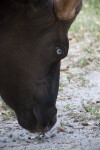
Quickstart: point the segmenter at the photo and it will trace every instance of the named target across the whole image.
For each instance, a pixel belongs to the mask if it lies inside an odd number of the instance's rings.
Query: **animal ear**
[[[76,8],[78,5],[82,0],[54,0],[55,9],[57,17],[63,20],[68,20],[73,18],[74,17]]]

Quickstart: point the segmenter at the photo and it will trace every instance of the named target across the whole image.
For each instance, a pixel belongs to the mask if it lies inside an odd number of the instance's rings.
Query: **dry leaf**
[[[93,120],[92,120],[88,122],[88,125],[92,125],[96,122]]]
[[[83,126],[78,126],[74,127],[74,129],[83,129],[85,127]]]
[[[100,127],[94,127],[91,129],[96,130]]]
[[[93,101],[93,104],[100,103],[100,99]]]
[[[82,123],[83,126],[88,126],[90,124],[86,123]]]
[[[87,126],[92,125],[96,122],[93,120],[90,121],[85,123],[82,123],[83,126]]]
[[[58,128],[58,131],[62,132],[66,132],[65,128],[64,130],[60,125]]]
[[[65,67],[67,68],[61,68],[60,71],[69,71],[69,67]]]

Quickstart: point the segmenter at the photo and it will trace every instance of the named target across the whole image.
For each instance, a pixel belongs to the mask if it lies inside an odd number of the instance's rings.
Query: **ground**
[[[91,1],[87,0],[84,4],[83,10],[81,12],[75,23],[72,27],[69,34],[70,44],[69,54],[68,54],[67,58],[62,61],[61,66],[60,84],[58,97],[57,99],[58,119],[56,124],[51,131],[44,136],[30,133],[19,126],[13,111],[6,106],[1,100],[0,103],[0,150],[41,150],[73,150],[100,150],[100,41],[100,22],[97,20],[100,20],[100,13],[99,9],[100,7],[99,0]]]

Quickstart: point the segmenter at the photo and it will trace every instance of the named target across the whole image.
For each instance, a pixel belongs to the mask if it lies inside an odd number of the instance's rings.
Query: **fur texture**
[[[18,121],[21,126],[33,132],[40,131],[45,132],[49,130],[53,127],[56,122],[56,116],[57,112],[56,107],[56,100],[58,92],[59,84],[60,60],[64,58],[68,54],[69,43],[67,35],[70,26],[74,20],[77,15],[77,12],[74,17],[70,20],[65,21],[61,20],[56,16],[53,1],[49,0],[48,1],[24,0],[1,0],[0,3],[0,93],[5,102],[14,110],[17,116]],[[60,50],[61,54],[58,55],[57,51]],[[78,13],[81,7],[79,5]]]

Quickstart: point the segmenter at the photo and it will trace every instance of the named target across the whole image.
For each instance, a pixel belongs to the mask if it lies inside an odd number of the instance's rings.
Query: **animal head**
[[[15,112],[17,116],[19,124],[23,127],[33,132],[44,132],[48,131],[53,127],[56,122],[57,109],[56,108],[56,101],[58,92],[59,84],[60,65],[60,61],[67,56],[69,46],[69,42],[67,34],[70,27],[80,10],[82,5],[82,0],[1,0],[0,3],[0,65],[0,91],[1,95],[4,100]]]

